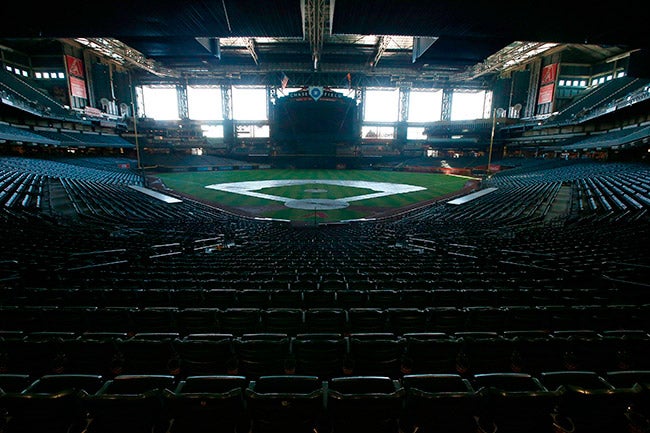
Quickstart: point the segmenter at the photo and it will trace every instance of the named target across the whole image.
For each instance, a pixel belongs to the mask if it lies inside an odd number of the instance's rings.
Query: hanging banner
[[[68,74],[76,77],[83,78],[85,77],[83,65],[82,60],[79,58],[68,55],[65,55],[65,60]]]
[[[85,83],[85,80],[73,76],[69,76],[69,80],[70,94],[75,97],[84,98],[82,99],[87,99],[87,95]]]
[[[555,84],[551,83],[541,86],[539,90],[539,94],[537,104],[543,104],[552,102],[554,97],[554,90]]]
[[[542,85],[552,83],[554,83],[557,77],[558,66],[557,62],[546,66],[542,68],[541,75],[541,80],[540,84]]]
[[[65,61],[68,79],[70,96],[87,99],[87,95],[83,63],[81,59],[73,56],[65,55]]]

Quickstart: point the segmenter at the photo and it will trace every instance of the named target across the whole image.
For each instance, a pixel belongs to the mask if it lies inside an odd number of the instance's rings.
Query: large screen
[[[360,126],[358,118],[358,108],[355,100],[321,87],[309,87],[291,93],[287,96],[278,98],[272,106],[272,119],[270,123],[270,137],[277,142],[284,142],[323,141],[341,143],[358,140],[360,136]]]

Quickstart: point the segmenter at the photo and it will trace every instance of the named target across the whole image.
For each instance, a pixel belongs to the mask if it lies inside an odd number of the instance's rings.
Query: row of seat
[[[101,433],[108,432],[196,433],[200,432],[277,433],[348,433],[364,431],[380,433],[479,432],[521,433],[574,432],[606,433],[643,430],[650,414],[650,369],[600,374],[590,371],[546,371],[536,376],[520,373],[487,373],[465,378],[455,374],[408,375],[399,380],[383,376],[335,377],[325,381],[315,376],[297,375],[265,376],[252,380],[236,375],[191,376],[180,380],[168,375],[121,375],[109,380],[97,375],[72,374],[44,375],[33,380],[21,375],[0,375],[0,408],[4,413],[3,432]]]
[[[333,289],[315,288],[321,283],[307,282],[289,283],[281,281],[229,280],[225,278],[219,281],[205,282],[196,281],[195,286],[205,285],[205,288],[166,288],[164,280],[153,284],[159,288],[128,288],[126,281],[120,288],[103,287],[96,281],[97,287],[0,287],[0,298],[4,305],[43,306],[90,306],[167,307],[188,308],[205,307],[232,308],[336,308],[384,308],[397,306],[408,307],[454,307],[461,308],[481,306],[555,306],[605,305],[646,302],[646,295],[642,290],[607,288],[567,288],[561,289],[544,287],[535,289],[444,289],[434,282],[396,281],[385,283],[373,281],[337,282],[350,288]],[[288,284],[300,287],[304,284],[314,288],[288,288]],[[420,288],[398,288],[409,284]],[[325,284],[334,284],[331,280]]]
[[[256,332],[281,332],[291,335],[308,332],[392,332],[398,334],[410,332],[509,331],[535,329],[555,330],[572,329],[650,329],[648,305],[603,305],[570,306],[554,305],[539,307],[516,306],[494,307],[432,307],[344,308],[244,308],[108,307],[73,307],[0,306],[0,331],[67,331],[81,333],[89,331],[124,332],[131,334],[142,332],[177,332],[183,335],[194,333],[230,333],[238,335]]]
[[[532,331],[510,334],[460,332],[452,335],[441,333],[408,333],[401,336],[389,333],[357,333],[346,336],[334,333],[311,333],[292,336],[279,333],[261,333],[236,336],[229,334],[192,334],[182,337],[177,334],[143,333],[130,337],[125,334],[96,333],[79,336],[68,333],[37,333],[0,338],[0,372],[38,375],[56,373],[74,373],[97,374],[108,377],[124,374],[156,373],[184,377],[197,375],[240,374],[252,379],[263,375],[292,374],[314,375],[324,379],[346,375],[380,375],[397,378],[414,373],[456,373],[464,376],[492,371],[526,372],[532,374],[546,370],[575,370],[588,369],[598,372],[650,368],[650,336],[642,330],[610,331],[600,334],[593,331],[576,330],[551,333]]]

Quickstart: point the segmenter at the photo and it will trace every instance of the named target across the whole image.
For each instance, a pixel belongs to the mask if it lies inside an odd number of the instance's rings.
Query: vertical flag
[[[287,75],[283,72],[281,82],[281,87],[283,91],[287,86],[289,79]]]
[[[348,83],[348,90],[352,89],[351,88],[351,73],[348,72],[346,76]]]

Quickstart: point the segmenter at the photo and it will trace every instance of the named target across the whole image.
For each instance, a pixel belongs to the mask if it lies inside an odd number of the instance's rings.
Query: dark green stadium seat
[[[252,433],[273,433],[277,432],[296,433],[309,433],[320,430],[324,415],[324,406],[323,402],[325,390],[322,380],[316,376],[294,375],[287,375],[275,376],[263,376],[251,381],[246,391],[246,398],[252,422]]]
[[[413,374],[403,376],[402,381],[405,392],[404,408],[400,418],[400,426],[402,431],[412,433],[418,432],[427,433],[447,432],[452,433],[462,433],[476,431],[477,425],[474,418],[478,415],[478,397],[474,389],[469,381],[457,374]]]
[[[164,394],[164,402],[167,431],[171,433],[208,433],[218,431],[225,431],[233,433],[244,433],[250,430],[250,421],[245,401],[244,391],[249,382],[244,376],[230,375],[206,375],[204,376],[189,376],[179,382],[173,392],[167,390]]]
[[[349,433],[363,431],[370,431],[378,433],[397,433],[399,429],[398,422],[402,409],[405,392],[399,381],[383,376],[350,376],[346,377],[334,377],[328,381],[327,398],[327,412],[332,433]]]

